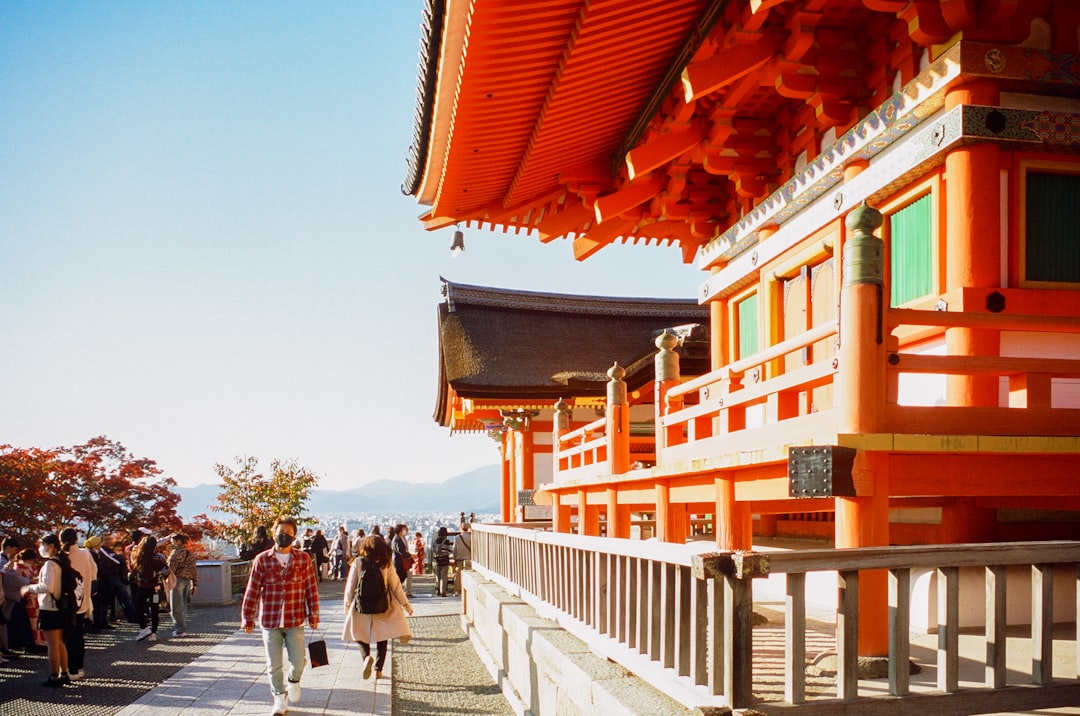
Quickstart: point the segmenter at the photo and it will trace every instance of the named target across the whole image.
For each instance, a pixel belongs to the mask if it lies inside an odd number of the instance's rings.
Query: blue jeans
[[[283,649],[288,652],[290,667],[288,678],[289,682],[299,682],[306,664],[304,633],[304,625],[290,628],[261,629],[268,660],[268,670],[271,688],[274,695],[285,694],[284,671],[282,658]]]
[[[172,618],[174,623],[174,633],[184,633],[187,629],[186,619],[188,602],[190,597],[192,579],[178,577],[169,597]]]

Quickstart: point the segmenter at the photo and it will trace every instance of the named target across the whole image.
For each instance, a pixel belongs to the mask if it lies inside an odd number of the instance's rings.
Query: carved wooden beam
[[[577,196],[569,194],[561,211],[544,217],[537,226],[541,242],[547,243],[572,231],[579,231],[595,218],[592,208],[585,205]]]
[[[575,260],[582,261],[588,258],[612,242],[621,235],[625,235],[633,230],[637,222],[637,218],[629,219],[617,219],[609,221],[602,225],[592,227],[587,234],[576,238],[573,243],[573,253]]]
[[[757,70],[773,56],[780,45],[773,36],[762,34],[751,44],[738,44],[699,62],[693,62],[682,71],[682,79],[685,101],[689,102],[703,97],[736,81],[746,75]]]
[[[629,179],[644,175],[656,168],[665,164],[694,149],[706,137],[706,128],[701,122],[672,130],[632,149],[627,155],[626,160]]]
[[[947,24],[942,14],[941,3],[936,0],[913,0],[899,15],[908,25],[908,32],[913,40],[922,45],[929,45],[942,42],[951,37],[956,31]]]
[[[622,189],[611,194],[597,197],[594,203],[594,211],[597,224],[602,224],[614,217],[621,215],[658,195],[664,189],[661,181],[657,179],[632,183]]]

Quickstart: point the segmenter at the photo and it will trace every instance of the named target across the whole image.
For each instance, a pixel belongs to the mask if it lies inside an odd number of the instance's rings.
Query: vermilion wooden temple
[[[432,0],[426,20],[416,134],[404,190],[428,208],[421,221],[431,230],[463,226],[534,235],[541,242],[565,242],[569,260],[585,260],[614,242],[639,244],[662,260],[694,262],[703,271],[700,285],[686,289],[709,313],[710,365],[679,363],[670,357],[679,340],[639,347],[658,356],[647,386],[625,383],[623,354],[596,355],[591,372],[611,371],[600,421],[505,385],[482,406],[445,375],[438,419],[451,427],[485,425],[492,409],[537,411],[530,421],[496,421],[505,459],[504,520],[514,520],[518,490],[537,489],[534,500],[551,504],[554,531],[628,537],[632,513],[652,513],[661,540],[683,542],[697,519],[708,518],[719,549],[751,549],[754,533],[829,535],[837,547],[1080,538],[1080,3],[1066,0],[730,0],[467,2]],[[881,631],[863,634],[866,652],[883,650]],[[884,579],[862,582],[863,593],[884,598]],[[548,375],[573,369],[551,355]],[[651,460],[633,459],[644,435]],[[658,318],[649,328],[661,331],[677,321]],[[648,287],[626,286],[627,296],[648,293]]]

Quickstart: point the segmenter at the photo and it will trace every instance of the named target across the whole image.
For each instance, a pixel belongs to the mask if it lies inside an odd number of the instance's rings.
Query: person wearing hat
[[[187,604],[197,589],[198,579],[195,556],[187,549],[188,536],[180,531],[170,536],[173,549],[168,558],[167,565],[170,573],[175,579],[169,598],[172,619],[174,623],[173,637],[182,637],[187,635]]]

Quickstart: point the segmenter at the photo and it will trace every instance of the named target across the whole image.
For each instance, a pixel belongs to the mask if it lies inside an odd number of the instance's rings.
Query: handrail
[[[669,396],[675,397],[688,394],[733,375],[739,375],[756,366],[784,356],[794,351],[801,349],[837,333],[838,327],[834,320],[819,325],[799,335],[776,344],[750,356],[731,363],[721,368],[671,388],[668,392]]]
[[[787,579],[784,628],[785,703],[774,704],[782,711],[802,703],[820,713],[899,713],[897,699],[911,698],[910,707],[935,712],[999,704],[1002,710],[1028,710],[1080,700],[1080,681],[1053,677],[1053,564],[1080,565],[1080,541],[1017,542],[807,550],[790,552],[694,552],[702,543],[689,545],[584,536],[524,529],[507,525],[474,524],[474,566],[484,578],[493,580],[590,644],[590,648],[631,670],[685,703],[728,705],[739,709],[754,703],[754,636],[751,626],[754,578],[781,573]],[[811,572],[836,572],[838,588],[836,635],[839,668],[835,696],[806,697],[806,575]],[[889,570],[890,647],[888,696],[872,691],[860,696],[856,664],[861,570]],[[911,590],[912,569],[935,569],[943,607],[938,616],[937,690],[909,693]],[[958,679],[960,576],[961,567],[985,567],[987,619],[986,684],[978,688],[962,687]],[[1032,596],[1030,683],[1007,685],[1014,671],[1006,670],[1004,632],[1006,625],[1004,567],[1030,564]]]
[[[985,313],[937,311],[915,309],[891,308],[887,312],[887,323],[890,331],[901,325],[912,325],[1009,330],[1020,330],[1075,333],[1080,332],[1080,317],[1064,316],[1022,315],[1001,313],[997,314]]]
[[[595,432],[606,427],[606,418],[599,418],[592,422],[559,436],[559,443],[568,443],[583,437],[590,432]]]

